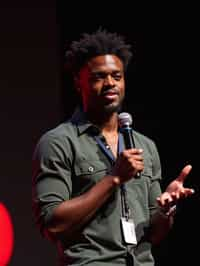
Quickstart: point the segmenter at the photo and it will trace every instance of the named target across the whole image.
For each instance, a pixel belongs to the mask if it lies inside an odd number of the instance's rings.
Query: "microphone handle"
[[[135,148],[135,145],[134,140],[132,135],[132,131],[131,127],[127,126],[126,127],[122,127],[121,129],[121,133],[123,134],[126,150],[127,149]]]
[[[123,136],[126,149],[128,149],[135,148],[135,144],[132,133],[132,128],[128,126],[124,127],[122,127],[121,130],[121,132]],[[141,177],[141,173],[139,172],[137,172],[136,175],[137,178]]]

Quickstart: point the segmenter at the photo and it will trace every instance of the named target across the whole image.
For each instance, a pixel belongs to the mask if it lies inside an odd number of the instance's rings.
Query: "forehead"
[[[89,71],[93,72],[94,71],[105,71],[109,69],[110,70],[119,71],[123,71],[123,64],[121,60],[121,59],[114,55],[99,55],[101,56],[97,56],[89,60],[86,67],[87,67]]]

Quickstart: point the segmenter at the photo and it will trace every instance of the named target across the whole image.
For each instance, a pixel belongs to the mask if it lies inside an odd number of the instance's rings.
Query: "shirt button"
[[[94,170],[94,169],[91,165],[88,169],[89,172],[93,172]]]

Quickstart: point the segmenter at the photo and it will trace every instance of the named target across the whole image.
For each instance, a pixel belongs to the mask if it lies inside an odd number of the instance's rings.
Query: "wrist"
[[[111,188],[114,188],[121,185],[120,177],[119,176],[115,176],[111,174],[107,174],[109,175],[106,175],[104,179],[103,179],[100,181],[107,182],[108,182]]]

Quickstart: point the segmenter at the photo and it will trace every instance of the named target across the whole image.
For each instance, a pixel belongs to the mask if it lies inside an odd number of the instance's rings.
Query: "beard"
[[[123,103],[122,99],[121,101],[117,103],[113,103],[106,105],[103,106],[102,111],[103,112],[108,115],[113,113],[120,112],[122,108],[122,101]]]
[[[124,95],[120,95],[122,96],[117,100],[119,101],[112,101],[114,102],[106,101],[99,101],[97,98],[96,102],[94,98],[93,101],[89,102],[91,103],[87,105],[87,108],[85,108],[85,111],[88,112],[95,114],[95,113],[101,116],[105,116],[103,115],[109,116],[113,114],[113,113],[117,113],[121,111],[123,102],[124,100]]]

